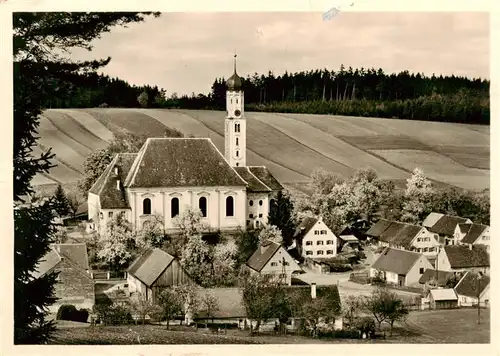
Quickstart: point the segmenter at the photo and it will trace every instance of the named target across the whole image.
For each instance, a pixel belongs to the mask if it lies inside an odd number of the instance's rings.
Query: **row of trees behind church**
[[[490,82],[482,79],[471,79],[459,76],[426,76],[420,73],[410,73],[406,71],[388,74],[381,69],[355,69],[341,65],[339,71],[319,70],[320,69],[277,75],[269,71],[267,75],[254,73],[243,79],[244,84],[246,109],[253,111],[288,112],[316,114],[328,114],[393,118],[485,124],[489,124],[489,92]],[[154,85],[134,86],[123,80],[93,73],[73,76],[65,94],[52,97],[43,104],[46,108],[127,107],[200,109],[225,110],[225,97],[226,87],[224,78],[215,78],[209,94],[197,93],[180,96],[173,92],[168,95],[166,90]]]

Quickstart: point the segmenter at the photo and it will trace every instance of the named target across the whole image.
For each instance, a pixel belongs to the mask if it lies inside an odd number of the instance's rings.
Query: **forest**
[[[488,80],[455,76],[426,76],[420,73],[403,72],[388,74],[381,69],[355,69],[341,65],[338,71],[312,70],[295,73],[285,73],[277,76],[269,71],[267,75],[255,73],[243,78],[243,88],[245,92],[245,110],[250,111],[259,111],[394,118],[413,120],[438,121],[490,125],[489,84]],[[44,103],[46,108],[135,107],[225,110],[225,78],[215,78],[209,94],[202,93],[179,96],[174,92],[167,96],[167,90],[156,86],[134,86],[120,79],[94,73],[89,73],[73,78],[68,91],[59,97],[55,97]]]

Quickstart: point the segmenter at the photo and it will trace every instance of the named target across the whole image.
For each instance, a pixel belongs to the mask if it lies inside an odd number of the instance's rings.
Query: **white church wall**
[[[256,223],[258,220],[260,226],[267,224],[269,212],[269,193],[247,193],[247,211],[246,220],[249,221],[252,226],[257,227]]]

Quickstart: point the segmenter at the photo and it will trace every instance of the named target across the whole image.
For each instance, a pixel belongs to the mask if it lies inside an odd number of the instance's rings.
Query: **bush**
[[[331,331],[319,331],[318,333],[318,337],[323,338],[334,338],[353,339],[359,339],[360,337],[360,333],[356,330],[333,330]]]
[[[133,324],[134,322],[133,318],[129,310],[126,306],[118,305],[111,303],[107,303],[103,304],[98,304],[94,305],[93,311],[97,316],[98,321],[99,321],[106,325],[124,325]]]
[[[59,309],[58,310],[56,317],[57,320],[66,320],[78,322],[87,322],[89,314],[89,312],[87,309],[83,309],[77,310],[77,308],[73,305],[61,305]]]
[[[366,333],[368,337],[368,335],[372,335],[375,331],[375,322],[373,318],[369,317],[362,317],[364,318],[357,319],[353,326],[355,330],[359,331],[361,333]]]
[[[340,264],[329,264],[330,272],[339,272],[337,273],[343,272],[352,271],[352,267],[350,265]]]

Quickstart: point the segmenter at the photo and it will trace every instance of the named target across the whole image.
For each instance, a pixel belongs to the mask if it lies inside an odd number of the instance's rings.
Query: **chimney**
[[[117,180],[116,182],[117,190],[120,190],[120,180]]]
[[[311,297],[312,299],[316,299],[316,283],[312,283],[311,286]]]

